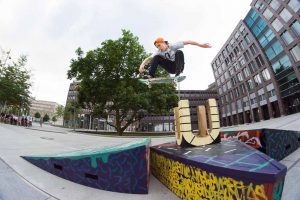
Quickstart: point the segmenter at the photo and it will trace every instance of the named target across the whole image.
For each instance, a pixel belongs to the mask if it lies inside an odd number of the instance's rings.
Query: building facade
[[[198,130],[198,126],[197,109],[196,111],[197,106],[201,105],[205,105],[207,101],[209,98],[213,98],[217,99],[217,92],[214,90],[180,90],[180,100],[187,99],[189,100],[190,107],[191,121],[192,128],[194,130]],[[138,127],[140,131],[174,131],[174,116],[173,109],[172,109],[169,114],[170,115],[164,116],[149,114],[144,118],[141,121]]]
[[[54,115],[55,116],[56,107],[59,105],[58,103],[49,101],[39,100],[32,99],[30,109],[30,115],[33,116],[38,112],[40,113],[42,117],[46,114],[50,117],[50,121]]]
[[[74,111],[75,116],[71,116],[69,119],[65,119],[64,122],[65,126],[73,127],[75,123],[77,128],[94,129],[108,131],[115,131],[114,127],[110,126],[106,121],[109,121],[110,123],[114,123],[114,116],[110,115],[105,119],[101,118],[91,117],[90,111],[86,109],[81,109],[79,113]],[[170,115],[164,116],[151,114],[147,114],[141,121],[134,123],[127,128],[126,131],[174,131],[174,114],[172,109],[169,114]],[[180,90],[179,94],[181,99],[188,99],[190,103],[191,110],[191,114],[192,126],[193,130],[197,129],[198,124],[196,107],[200,105],[204,105],[209,98],[213,98],[217,99],[217,91],[212,89],[206,90]],[[70,85],[66,104],[70,103],[76,100],[76,88],[79,83],[74,81]],[[211,88],[214,88],[214,84],[211,84]]]
[[[219,96],[220,116],[222,126],[228,126],[238,124],[250,123],[290,114],[300,111],[300,40],[300,23],[299,15],[300,4],[298,0],[254,0],[251,4],[251,9],[243,20],[240,21],[228,39],[212,62],[212,67],[217,85],[217,89]]]

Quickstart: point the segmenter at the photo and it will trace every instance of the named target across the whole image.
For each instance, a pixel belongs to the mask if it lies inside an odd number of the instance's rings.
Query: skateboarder
[[[211,48],[211,45],[207,43],[201,44],[194,41],[189,40],[185,41],[181,41],[173,44],[169,44],[167,40],[166,42],[163,38],[159,37],[154,41],[154,45],[156,46],[158,50],[148,57],[143,61],[139,68],[139,72],[142,73],[145,71],[144,66],[150,62],[151,61],[150,67],[149,70],[149,74],[145,75],[144,77],[145,79],[154,78],[158,66],[160,66],[164,68],[167,72],[171,74],[175,74],[175,76],[179,76],[182,71],[183,73],[184,65],[184,55],[182,51],[177,49],[183,48],[185,44],[186,45],[193,45],[198,46],[204,48]]]

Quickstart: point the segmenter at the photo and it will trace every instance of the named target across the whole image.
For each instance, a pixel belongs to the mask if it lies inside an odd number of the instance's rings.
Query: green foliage
[[[55,113],[58,118],[62,117],[64,114],[64,106],[60,105],[58,105],[55,109]]]
[[[26,56],[21,56],[17,62],[13,62],[12,64],[8,64],[4,66],[2,64],[0,67],[0,104],[4,105],[8,107],[20,109],[21,107],[25,110],[29,110],[30,104],[30,92],[29,90],[31,86],[30,79],[30,73],[25,67],[27,60]]]
[[[37,111],[34,115],[35,118],[40,118],[41,116],[42,115],[38,112]]]
[[[52,119],[53,122],[56,122],[57,120],[56,116],[53,116]]]
[[[43,118],[44,123],[45,122],[48,122],[50,119],[49,115],[46,113]]]
[[[100,116],[104,118],[109,114],[114,115],[115,123],[110,125],[116,128],[117,132],[121,135],[126,128],[132,123],[141,119],[147,113],[165,114],[176,105],[177,99],[174,85],[169,84],[155,85],[150,89],[146,86],[138,82],[139,75],[138,68],[142,60],[148,56],[145,51],[142,45],[139,44],[138,37],[135,37],[130,31],[122,30],[122,37],[115,40],[110,39],[101,43],[101,47],[94,50],[88,51],[85,55],[81,48],[76,49],[77,58],[71,60],[71,65],[68,74],[68,79],[76,78],[80,83],[77,89],[78,93],[77,99],[80,106],[92,110],[94,116]],[[167,76],[168,74],[163,71],[158,71],[159,76]]]

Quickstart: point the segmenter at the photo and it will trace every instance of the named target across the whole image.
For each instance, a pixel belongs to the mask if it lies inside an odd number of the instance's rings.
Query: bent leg
[[[179,73],[183,72],[184,68],[184,63],[185,65],[184,60],[184,55],[182,51],[181,50],[177,50],[175,54],[175,60],[176,70],[176,74]]]
[[[154,56],[151,62],[151,64],[149,70],[149,75],[153,77],[155,77],[155,73],[158,67],[159,66],[163,67],[168,73],[174,74],[175,72],[175,63],[166,59],[165,59],[162,57],[157,55],[155,56]]]

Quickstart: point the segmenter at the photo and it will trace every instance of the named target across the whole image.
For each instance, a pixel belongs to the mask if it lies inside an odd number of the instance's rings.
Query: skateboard
[[[146,85],[147,85],[150,89],[152,85],[155,84],[172,83],[175,85],[180,82],[184,80],[187,77],[185,76],[178,76],[176,77],[163,77],[159,78],[143,79],[139,79],[138,81]]]

